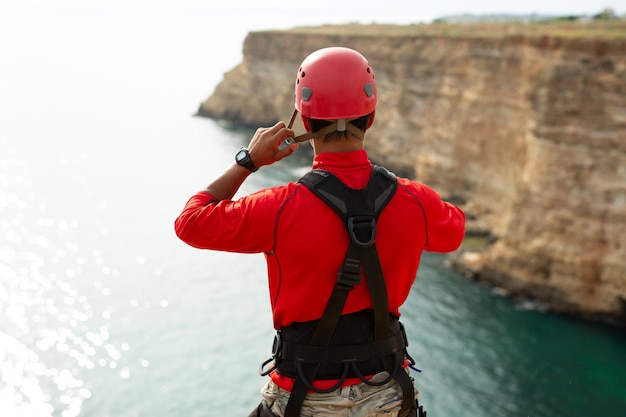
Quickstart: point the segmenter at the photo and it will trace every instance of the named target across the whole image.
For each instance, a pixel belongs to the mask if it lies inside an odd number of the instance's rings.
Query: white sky
[[[522,0],[509,2],[500,0],[475,0],[471,1],[447,0],[420,1],[414,0],[315,0],[309,1],[293,0],[153,0],[0,0],[0,10],[5,7],[14,8],[33,7],[37,8],[58,7],[152,8],[197,8],[209,10],[252,12],[260,11],[259,19],[266,13],[274,11],[284,14],[299,14],[302,21],[302,14],[321,15],[328,16],[328,22],[343,22],[359,21],[366,24],[375,21],[384,23],[388,22],[405,23],[403,20],[415,22],[417,15],[423,21],[429,21],[437,17],[466,13],[479,14],[505,13],[510,14],[585,15],[595,14],[608,7],[612,8],[618,15],[626,15],[626,0]]]

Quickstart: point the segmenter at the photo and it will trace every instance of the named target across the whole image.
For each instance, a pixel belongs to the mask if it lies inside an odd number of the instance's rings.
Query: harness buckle
[[[282,339],[279,330],[276,334],[273,342],[272,349],[272,353],[271,357],[266,360],[260,365],[259,370],[259,374],[262,376],[267,376],[277,368],[276,359],[281,356],[282,346]],[[271,363],[271,364],[266,370],[265,368]]]
[[[277,331],[275,336],[274,339],[272,347],[272,358],[276,358],[281,356],[280,355],[282,351],[282,339],[280,330],[278,331]]]
[[[337,283],[351,289],[356,285],[360,283],[362,279],[361,273],[360,262],[358,259],[350,258],[346,258],[337,276]]]
[[[260,376],[266,376],[273,372],[276,368],[276,364],[275,362],[267,369],[265,369],[267,365],[273,362],[275,358],[271,357],[270,357],[261,364],[259,368],[259,372]]]
[[[376,236],[376,220],[373,216],[367,215],[357,215],[355,216],[348,217],[347,222],[347,226],[351,239],[357,246],[364,247],[368,247],[374,244]]]

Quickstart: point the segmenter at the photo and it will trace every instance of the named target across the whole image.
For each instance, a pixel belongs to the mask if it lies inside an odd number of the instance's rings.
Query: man
[[[256,131],[247,148],[239,151],[234,162],[204,190],[191,197],[175,223],[175,230],[180,239],[197,248],[246,253],[264,253],[267,263],[273,322],[277,331],[272,358],[267,361],[269,379],[262,392],[263,400],[251,416],[399,416],[426,415],[417,404],[417,392],[408,371],[412,359],[406,352],[406,337],[399,321],[399,309],[410,293],[423,251],[449,252],[458,248],[464,236],[465,218],[461,209],[441,200],[436,192],[425,185],[396,176],[370,162],[364,147],[364,133],[373,123],[377,99],[374,73],[366,58],[350,48],[333,47],[319,50],[306,57],[298,71],[295,86],[295,106],[308,133],[294,139],[294,131],[282,122]],[[302,140],[310,140],[314,151],[313,171],[298,182],[262,190],[235,200],[231,200],[245,179],[259,168],[272,164],[292,154]]]

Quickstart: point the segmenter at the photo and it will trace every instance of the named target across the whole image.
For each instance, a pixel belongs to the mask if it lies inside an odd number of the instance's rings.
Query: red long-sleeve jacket
[[[340,217],[302,184],[290,183],[286,185],[262,190],[234,201],[228,200],[219,201],[203,191],[192,196],[175,222],[175,230],[180,239],[197,248],[246,253],[264,253],[267,262],[270,294],[275,329],[298,322],[320,319],[332,291],[349,242],[349,237]],[[397,191],[378,219],[376,244],[388,292],[390,313],[400,316],[399,309],[406,299],[415,279],[422,251],[449,252],[458,248],[464,236],[465,216],[459,208],[442,200],[434,190],[422,184],[399,177]],[[323,153],[316,156],[312,168],[328,170],[350,187],[358,189],[366,186],[373,168],[365,150],[344,153]],[[344,309],[345,314],[373,307],[364,279],[350,294]]]

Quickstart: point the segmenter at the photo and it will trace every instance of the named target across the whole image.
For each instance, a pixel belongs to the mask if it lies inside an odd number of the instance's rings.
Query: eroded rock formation
[[[227,74],[198,112],[203,115],[252,125],[265,125],[289,118],[293,108],[293,81],[300,62],[309,53],[321,47],[339,45],[355,48],[367,57],[374,68],[380,96],[375,123],[366,136],[366,145],[373,160],[441,190],[443,195],[461,204],[470,218],[469,231],[490,233],[495,242],[480,253],[462,252],[456,267],[474,278],[490,282],[512,294],[545,301],[553,311],[626,324],[626,43],[624,26],[620,26],[622,36],[572,33],[563,34],[508,31],[503,27],[463,29],[464,35],[430,31],[422,27],[339,26],[250,33],[244,44],[243,62]]]

